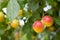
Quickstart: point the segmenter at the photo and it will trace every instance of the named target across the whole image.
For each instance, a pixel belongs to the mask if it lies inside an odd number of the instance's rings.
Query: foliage
[[[59,31],[60,31],[60,0],[0,0],[0,11],[2,11],[4,13],[5,16],[8,16],[4,18],[4,21],[3,22],[0,22],[0,40],[42,40],[43,39],[43,40],[60,40],[60,32]],[[47,28],[45,28],[45,30],[42,33],[37,33],[33,30],[32,25],[36,20],[41,20],[43,16],[48,15],[51,16],[53,18],[54,22],[52,26],[54,27],[54,30],[53,31],[50,31],[47,26]],[[13,28],[10,26],[11,21],[14,20],[14,19],[23,20],[25,24],[22,27],[20,23],[19,26],[17,28]],[[22,16],[18,16],[19,10],[23,10]],[[2,10],[3,8],[7,8],[7,13],[6,13]],[[44,8],[48,9],[47,11],[46,10],[44,10]],[[23,19],[24,17],[26,17],[26,19]],[[16,34],[17,31],[18,35]],[[50,7],[50,8],[49,8]],[[19,36],[18,36],[19,35]],[[16,38],[16,39],[15,39]]]

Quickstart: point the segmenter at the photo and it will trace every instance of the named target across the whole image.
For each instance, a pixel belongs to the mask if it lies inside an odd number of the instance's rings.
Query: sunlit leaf
[[[10,0],[9,4],[8,2],[7,11],[7,15],[10,21],[17,17],[18,16],[18,12],[20,8],[19,7],[18,2],[17,4],[17,0]]]
[[[27,34],[23,34],[25,35],[19,40],[27,40],[27,36],[26,38]]]

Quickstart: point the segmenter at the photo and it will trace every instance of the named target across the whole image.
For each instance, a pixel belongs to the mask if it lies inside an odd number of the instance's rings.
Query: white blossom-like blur
[[[7,13],[7,8],[4,8],[2,9],[4,13]]]
[[[25,23],[24,24],[24,20],[20,19],[19,21],[19,25],[22,27],[23,27]]]
[[[44,11],[47,11],[53,7],[50,5],[48,5],[47,1],[46,3],[46,7],[43,8]]]

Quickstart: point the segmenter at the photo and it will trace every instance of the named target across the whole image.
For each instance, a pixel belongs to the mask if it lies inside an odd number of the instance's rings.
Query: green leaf
[[[0,10],[2,10],[2,8],[6,7],[8,3],[9,0],[0,0]]]
[[[27,34],[24,34],[24,36],[21,36],[23,37],[19,40],[27,40],[27,36],[26,38]]]
[[[39,12],[35,12],[34,14],[33,12],[32,18],[31,16],[32,21],[40,20],[41,18],[41,16]]]
[[[60,29],[58,30],[57,28],[58,31],[55,36],[54,36],[52,40],[60,40]]]
[[[48,4],[53,5],[53,4],[55,0],[47,0]]]
[[[28,5],[29,9],[33,10],[31,11],[36,11],[39,7],[39,3],[36,3],[32,2],[31,4],[31,1]]]
[[[17,0],[19,4],[20,8],[24,9],[22,8],[24,8],[26,3],[27,3],[27,0]]]
[[[20,8],[17,2],[17,0],[10,0],[9,4],[8,2],[7,11],[7,15],[10,21],[17,17],[18,16],[18,12]]]
[[[24,34],[27,34],[26,38],[27,36],[27,39],[31,40],[32,38],[31,39],[33,29],[32,31],[32,21],[30,20],[23,26],[22,31]]]
[[[24,11],[23,16],[28,18],[32,16],[32,13],[30,12],[25,12]]]
[[[49,34],[49,33],[45,31],[42,33],[44,40],[49,40],[49,36],[48,38]]]
[[[27,34],[27,39],[30,40],[32,40],[32,34],[30,33]]]
[[[49,39],[48,35],[49,37],[49,33],[45,31],[43,32],[38,34],[38,36],[39,40],[48,40]]]
[[[7,29],[0,29],[0,36],[4,34],[6,30]]]
[[[49,38],[48,39],[48,34],[45,34],[44,36],[44,40],[48,40]]]
[[[31,30],[32,24],[31,26],[32,22],[31,20],[31,22],[27,22],[23,27],[22,29],[23,33],[29,33]]]
[[[59,25],[60,25],[60,20],[56,18],[54,18],[55,22]]]
[[[59,11],[59,19],[60,17],[60,9]]]
[[[1,40],[1,36],[0,39]]]
[[[53,13],[53,9],[51,9],[46,12],[50,15],[54,14]]]
[[[60,0],[56,0],[59,1],[60,3]]]

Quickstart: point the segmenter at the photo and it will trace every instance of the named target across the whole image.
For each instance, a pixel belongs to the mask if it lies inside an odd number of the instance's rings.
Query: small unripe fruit
[[[18,16],[22,16],[23,14],[23,10],[19,10],[18,15]]]
[[[4,15],[3,12],[0,12],[0,21],[1,23],[4,19]]]
[[[56,29],[53,27],[54,26],[48,28],[49,31],[54,31]]]
[[[19,24],[19,21],[16,19],[14,19],[11,23],[11,27],[13,28],[17,28]]]
[[[52,26],[53,22],[53,20],[51,16],[47,16],[47,15],[42,18],[42,23],[48,27]]]
[[[42,22],[38,21],[36,21],[32,24],[34,25],[32,26],[34,31],[38,33],[41,33],[44,29],[44,24],[43,26]]]

